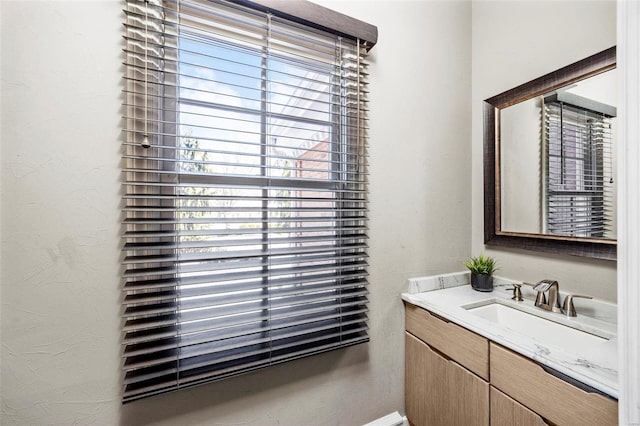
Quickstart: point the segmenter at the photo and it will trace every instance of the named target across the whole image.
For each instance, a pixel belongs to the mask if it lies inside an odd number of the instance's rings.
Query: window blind
[[[580,237],[597,238],[606,237],[612,214],[613,183],[612,156],[612,144],[610,116],[604,113],[587,109],[561,101],[545,101],[545,135],[547,142],[546,182],[547,188],[547,232],[553,234]]]
[[[123,166],[123,338],[124,402],[252,371],[275,364],[367,341],[367,214],[366,141],[367,68],[365,47],[359,42],[311,28],[233,2],[204,0],[154,1],[126,1],[124,34],[125,46]]]

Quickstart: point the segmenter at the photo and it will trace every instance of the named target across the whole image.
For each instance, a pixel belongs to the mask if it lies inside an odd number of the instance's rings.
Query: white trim
[[[364,425],[365,426],[410,426],[406,416],[402,416],[396,411]]]
[[[640,0],[618,0],[617,5],[618,34],[617,61],[619,71],[618,96],[619,94],[618,171],[619,192],[618,201],[618,219],[619,223],[618,244],[618,293],[619,379],[619,425],[640,425],[640,60]]]

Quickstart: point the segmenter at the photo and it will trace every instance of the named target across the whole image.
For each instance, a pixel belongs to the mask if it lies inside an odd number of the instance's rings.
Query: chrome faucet
[[[546,310],[559,313],[562,313],[559,301],[559,285],[557,281],[545,279],[537,283],[533,288],[533,290],[537,291],[538,295],[536,299],[535,306],[539,307]],[[545,301],[545,292],[548,292],[548,296]]]
[[[562,310],[565,315],[569,317],[576,317],[577,315],[575,307],[573,301],[574,298],[581,298],[592,299],[592,296],[573,294],[568,294],[565,298]]]

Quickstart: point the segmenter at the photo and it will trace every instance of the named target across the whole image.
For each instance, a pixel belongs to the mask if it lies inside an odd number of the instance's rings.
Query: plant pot
[[[489,292],[493,291],[493,276],[485,274],[477,274],[471,273],[471,285],[474,290],[484,292]]]

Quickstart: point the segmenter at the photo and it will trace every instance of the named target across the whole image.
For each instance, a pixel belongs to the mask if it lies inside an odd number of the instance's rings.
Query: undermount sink
[[[480,305],[474,304],[462,307],[466,309],[471,313],[479,317],[492,322],[500,326],[531,338],[545,344],[549,344],[559,347],[565,347],[574,350],[587,350],[595,345],[607,342],[612,336],[603,331],[598,334],[598,330],[589,330],[593,333],[573,328],[569,325],[558,323],[529,312],[493,300]],[[540,315],[550,315],[541,311]],[[532,307],[528,309],[540,309]]]

